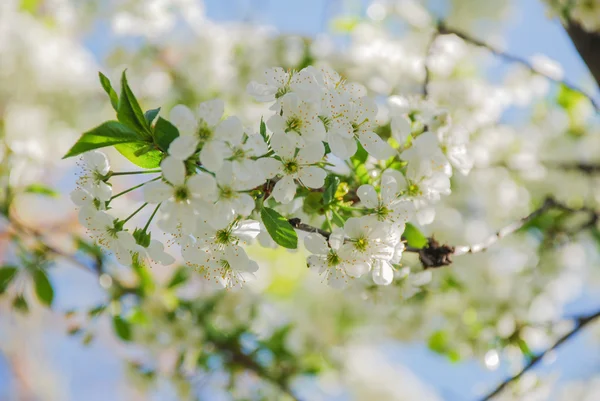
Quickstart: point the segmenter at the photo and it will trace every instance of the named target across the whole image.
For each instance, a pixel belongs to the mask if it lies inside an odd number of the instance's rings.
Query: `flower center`
[[[188,188],[184,186],[175,189],[175,191],[174,196],[176,201],[181,202],[179,201],[184,201],[188,199],[190,194]]]
[[[339,265],[341,263],[341,259],[337,253],[335,251],[331,250],[328,254],[326,259],[329,267],[330,266],[331,267]]]
[[[220,190],[220,198],[223,199],[231,199],[235,197],[235,192],[231,187],[227,186],[224,186],[219,188]]]
[[[297,116],[293,116],[289,118],[288,119],[286,123],[287,127],[286,132],[293,131],[297,132],[301,129],[303,125],[303,121],[299,118]]]
[[[386,219],[390,212],[390,211],[386,206],[382,205],[381,205],[374,209],[374,211],[376,216],[377,216],[378,220],[382,221]]]
[[[226,229],[221,229],[216,232],[215,237],[215,242],[219,244],[224,245],[229,244],[233,242],[234,238],[230,230]]]
[[[368,245],[368,241],[366,238],[362,237],[355,242],[355,247],[358,251],[363,252],[365,252],[367,249]]]
[[[284,171],[287,175],[291,175],[297,173],[299,169],[299,166],[296,160],[287,160],[289,161],[285,161],[283,167],[284,167]]]
[[[283,96],[287,93],[289,92],[289,88],[287,85],[278,89],[275,95],[275,98],[278,99]]]
[[[199,124],[197,132],[197,136],[201,143],[202,142],[206,142],[211,139],[213,135],[213,131],[212,130],[204,120],[202,120]]]
[[[413,183],[409,185],[407,189],[407,194],[410,196],[417,196],[422,194],[422,193],[418,185]]]
[[[357,123],[352,122],[351,126],[352,124],[353,131],[355,134],[359,132],[361,128],[361,126],[368,122],[369,121],[367,117],[366,119],[362,121],[363,122],[357,124]]]
[[[246,156],[246,152],[241,147],[237,147],[233,149],[232,154],[230,160],[241,160],[245,158]]]

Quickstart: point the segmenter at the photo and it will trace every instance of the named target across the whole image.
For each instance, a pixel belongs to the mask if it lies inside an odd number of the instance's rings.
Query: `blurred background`
[[[482,254],[457,257],[451,268],[436,269],[427,283],[402,281],[388,288],[356,286],[343,291],[333,290],[305,268],[303,253],[255,246],[248,251],[261,262],[258,280],[241,291],[214,294],[189,274],[172,286],[177,267],[153,266],[142,299],[118,291],[117,281],[139,285],[139,277],[107,260],[109,274],[91,275],[90,254],[74,238],[85,238],[68,195],[75,187],[76,162],[60,159],[82,132],[112,117],[112,108],[96,78],[99,70],[116,82],[124,68],[143,107],[169,109],[180,102],[191,107],[218,96],[226,101],[227,109],[255,127],[266,109],[244,93],[247,83],[269,67],[301,68],[311,64],[330,64],[351,81],[361,82],[380,100],[389,95],[420,96],[424,74],[424,61],[437,19],[494,47],[522,58],[598,97],[596,84],[562,26],[554,3],[537,0],[301,0],[3,0],[0,6],[0,169],[3,205],[21,225],[34,228],[34,246],[25,238],[16,239],[5,209],[0,244],[2,266],[39,262],[35,251],[41,238],[56,251],[47,269],[53,293],[51,309],[37,299],[30,279],[14,280],[0,297],[0,400],[286,400],[283,381],[300,400],[478,400],[573,327],[570,318],[600,310],[598,229],[574,234],[554,226],[554,218],[540,220]],[[468,176],[453,176],[453,193],[436,207],[436,221],[419,229],[449,243],[475,243],[528,213],[547,194],[574,206],[599,205],[600,181],[593,173],[551,168],[555,163],[600,163],[600,132],[592,104],[581,95],[450,34],[438,37],[430,51],[430,98],[451,111],[455,122],[468,128],[475,165]],[[589,327],[549,354],[498,400],[600,400],[600,327]],[[109,154],[112,166],[128,166],[128,161],[115,152]],[[259,372],[237,355],[255,355],[261,366]],[[418,270],[419,261],[408,256],[405,264]],[[128,320],[114,323],[115,309]],[[224,333],[235,342],[214,339]],[[132,192],[129,205],[142,199]],[[126,178],[122,190],[137,182]]]

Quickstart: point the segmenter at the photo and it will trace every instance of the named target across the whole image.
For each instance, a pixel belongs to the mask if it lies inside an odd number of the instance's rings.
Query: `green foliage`
[[[111,104],[115,111],[119,110],[118,109],[119,99],[117,94],[113,88],[110,81],[105,75],[100,72],[99,71],[99,76],[100,82],[105,91],[108,95],[110,99]]]
[[[83,134],[75,144],[62,159],[72,157],[88,151],[115,145],[139,142],[140,138],[138,134],[119,122],[115,121],[108,121]]]
[[[136,142],[134,143],[124,143],[116,145],[115,148],[132,163],[140,167],[147,169],[155,168],[159,167],[163,156],[163,153],[155,149],[148,148],[148,144],[141,142]]]
[[[47,306],[51,306],[54,298],[54,291],[52,285],[49,280],[44,270],[40,269],[36,269],[32,274],[34,282],[35,287],[35,291],[38,298],[43,304]]]
[[[337,189],[340,184],[340,178],[332,174],[331,174],[326,177],[324,188],[325,187],[323,194],[323,204],[328,205],[334,201]]]
[[[44,185],[40,184],[31,184],[24,189],[24,192],[29,193],[33,193],[43,195],[50,197],[56,197],[58,196],[58,192]]]
[[[151,133],[150,126],[148,123],[137,100],[128,84],[126,76],[126,71],[123,71],[121,82],[121,93],[118,104],[117,115],[118,121],[138,133],[144,139],[151,139]]]
[[[16,275],[18,268],[15,266],[8,265],[0,267],[0,294],[4,293],[9,284],[13,280]]]
[[[167,120],[159,117],[154,128],[154,139],[156,143],[160,148],[162,150],[166,152],[168,149],[172,141],[180,135],[178,129],[171,123]]]
[[[190,268],[186,266],[179,266],[173,274],[168,284],[167,283],[167,288],[174,288],[186,282],[188,279],[190,275]]]
[[[264,206],[261,210],[261,218],[269,234],[274,241],[281,246],[290,249],[296,249],[298,240],[297,234],[291,224],[284,217],[274,210]]]
[[[403,234],[403,238],[406,239],[408,245],[417,248],[422,248],[427,245],[428,241],[426,236],[418,230],[415,226],[409,223],[406,223],[405,229]]]
[[[460,359],[460,355],[457,350],[451,347],[449,333],[444,330],[439,330],[432,333],[428,340],[428,346],[430,350],[446,357],[453,362],[458,362]]]
[[[261,116],[260,129],[260,134],[263,139],[266,143],[268,143],[268,139],[266,129],[266,125],[262,117]]]
[[[113,316],[112,322],[113,324],[113,328],[117,336],[124,341],[128,342],[132,340],[132,329],[130,323],[125,320],[120,316],[116,315],[117,316]]]
[[[154,121],[158,115],[161,109],[159,106],[158,108],[154,109],[147,110],[144,114],[145,122],[146,120],[147,124],[151,126]]]

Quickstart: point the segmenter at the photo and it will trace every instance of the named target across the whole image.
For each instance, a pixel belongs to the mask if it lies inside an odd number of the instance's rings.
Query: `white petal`
[[[298,143],[294,140],[298,136],[293,136],[292,133],[284,134],[286,133],[274,133],[272,136],[270,141],[272,149],[279,155],[285,158],[289,158],[293,157]]]
[[[271,158],[262,158],[257,160],[257,165],[262,172],[266,178],[273,178],[279,174],[283,171],[283,167],[281,162],[275,159]]]
[[[149,203],[159,203],[164,201],[168,199],[173,193],[173,188],[169,185],[162,181],[158,181],[144,185],[143,190],[144,200]]]
[[[328,142],[332,153],[341,159],[346,159],[352,156],[356,153],[358,147],[354,138],[355,137],[348,138],[344,138],[339,135],[333,134],[327,134]]]
[[[101,174],[102,175],[106,175],[110,169],[110,167],[108,159],[104,153],[96,150],[95,150],[84,153],[83,158],[85,163],[93,170]]]
[[[117,233],[117,239],[120,245],[126,249],[131,250],[133,250],[136,246],[137,245],[135,240],[132,234],[127,231],[121,231]]]
[[[320,188],[324,185],[324,181],[327,175],[326,171],[321,168],[314,166],[308,166],[300,169],[298,173],[298,177],[303,184],[308,187],[315,189]]]
[[[395,150],[386,142],[381,139],[376,133],[372,132],[366,132],[362,133],[359,133],[358,137],[361,144],[369,154],[378,159],[383,160],[387,159],[395,154]]]
[[[253,198],[249,195],[245,193],[242,193],[237,200],[237,204],[235,208],[237,214],[243,216],[247,216],[251,214],[255,207],[255,202]]]
[[[332,230],[332,232],[329,238],[329,245],[330,243],[332,249],[336,250],[340,249],[344,242],[345,236],[344,230],[342,228],[336,227]]]
[[[181,135],[191,136],[195,136],[198,123],[195,117],[190,109],[183,105],[177,105],[172,108],[169,117],[170,121],[177,127]]]
[[[316,270],[318,274],[321,274],[326,271],[328,267],[327,262],[325,258],[321,256],[312,254],[314,255],[309,255],[307,258],[307,264],[311,269]]]
[[[371,268],[370,264],[363,260],[357,259],[359,260],[353,260],[352,263],[345,263],[344,266],[347,274],[353,277],[359,277],[367,273]]]
[[[171,143],[168,150],[168,154],[173,157],[179,160],[184,161],[186,160],[195,153],[198,142],[195,136],[189,136],[180,136],[174,139]]]
[[[296,186],[292,177],[290,176],[284,176],[281,180],[277,182],[273,190],[272,195],[274,199],[281,203],[285,204],[290,203],[293,199],[295,195],[296,191]]]
[[[314,142],[301,149],[298,154],[297,159],[301,164],[313,164],[318,162],[322,160],[325,152],[324,146],[322,142]]]
[[[392,283],[394,275],[393,268],[387,261],[381,261],[379,260],[374,262],[373,267],[373,280],[376,284],[381,285],[388,285]]]
[[[238,237],[242,240],[249,242],[260,234],[261,230],[260,226],[260,222],[253,220],[243,220],[237,224],[237,227],[233,231],[234,235]]]
[[[316,233],[312,233],[307,235],[304,239],[304,244],[306,249],[310,252],[314,254],[321,255],[327,255],[329,251],[329,247],[328,246],[325,238],[320,234]]]
[[[164,251],[164,246],[160,241],[156,240],[151,240],[149,245],[147,248],[147,252],[151,259],[164,265],[169,265],[175,262],[175,258]]]
[[[204,145],[200,153],[200,160],[204,167],[213,172],[218,172],[223,165],[225,148],[223,143],[219,141],[210,141]]]
[[[246,92],[252,96],[258,101],[263,102],[267,102],[275,100],[275,95],[277,91],[277,87],[269,85],[261,84],[253,81],[248,84],[246,88]]]
[[[227,118],[218,125],[215,130],[215,136],[219,139],[228,142],[233,145],[237,145],[241,143],[244,132],[243,124],[239,118],[235,116]]]
[[[213,100],[207,101],[200,104],[198,108],[198,116],[205,121],[208,125],[212,127],[216,125],[220,120],[224,112],[224,102],[220,99],[215,99]]]
[[[400,115],[402,116],[394,116],[391,121],[391,130],[392,136],[400,145],[404,145],[406,141],[411,134],[412,130],[410,121],[407,116]]]
[[[185,167],[184,162],[175,158],[171,156],[167,156],[161,163],[162,174],[165,179],[170,183],[175,186],[180,186],[184,184],[185,180],[185,175],[186,171]]]
[[[216,200],[217,192],[217,184],[215,178],[211,175],[207,173],[200,173],[194,175],[188,179],[186,184],[188,188],[193,196],[212,201]]]
[[[249,136],[243,148],[252,156],[260,156],[266,154],[268,151],[267,145],[261,135],[254,134]]]
[[[266,80],[267,84],[277,87],[283,87],[287,83],[289,76],[287,72],[283,68],[279,67],[270,68],[265,70],[264,73]]]
[[[100,200],[103,201],[109,201],[112,195],[112,187],[106,183],[101,181],[98,184],[95,191],[95,197]]]
[[[268,119],[266,123],[267,127],[274,133],[280,133],[284,134],[285,133],[286,125],[285,119],[281,116],[277,114],[275,114]]]
[[[383,175],[381,181],[381,193],[382,199],[384,204],[389,205],[393,200],[397,198],[398,190],[398,186],[395,179],[390,175]]]
[[[357,195],[366,208],[376,208],[379,203],[378,196],[374,187],[370,185],[365,184],[360,186],[357,191]]]
[[[80,188],[76,189],[70,193],[70,198],[75,205],[83,207],[84,206],[89,206],[93,204],[93,197],[86,191]]]

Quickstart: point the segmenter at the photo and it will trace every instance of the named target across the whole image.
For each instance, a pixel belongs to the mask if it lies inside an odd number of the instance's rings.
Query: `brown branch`
[[[565,28],[571,40],[575,46],[579,54],[586,64],[590,72],[594,78],[598,86],[600,86],[600,33],[596,32],[589,32],[585,30],[578,24],[572,21],[568,21]]]
[[[568,88],[579,93],[585,97],[590,101],[596,112],[600,112],[600,107],[590,94],[578,87],[564,80],[558,79],[547,74],[535,68],[529,61],[524,58],[503,52],[480,40],[472,37],[466,33],[447,26],[442,22],[438,26],[439,34],[454,34],[463,40],[476,46],[481,47],[486,49],[495,55],[508,61],[520,64],[531,72],[538,75],[543,76],[553,82],[563,85]],[[590,60],[592,56],[595,61],[599,63],[597,73],[600,74],[600,57],[597,56],[600,54],[600,47],[595,47],[593,51],[590,51]],[[600,43],[600,38],[597,39]],[[600,75],[597,79],[597,82],[600,77]]]
[[[500,393],[508,386],[520,378],[542,360],[545,355],[557,348],[577,333],[586,326],[600,317],[600,310],[595,313],[575,319],[575,327],[570,331],[561,337],[550,347],[534,357],[530,359],[523,369],[516,374],[510,377],[501,383],[491,392],[482,398],[481,401],[488,401]]]
[[[551,209],[559,209],[570,213],[585,212],[590,214],[590,220],[583,225],[580,229],[586,229],[592,227],[600,218],[600,212],[587,207],[576,209],[571,208],[557,201],[548,196],[540,207],[521,219],[502,228],[495,233],[483,242],[472,245],[462,245],[454,246],[440,243],[433,237],[427,238],[427,243],[423,248],[419,248],[407,245],[404,252],[417,253],[422,264],[425,269],[442,267],[452,264],[452,256],[483,252],[500,240],[505,237],[516,232],[529,222]],[[312,233],[319,233],[328,239],[331,233],[327,231],[302,223],[299,218],[293,218],[288,220],[295,229]],[[406,238],[401,238],[406,241]]]

